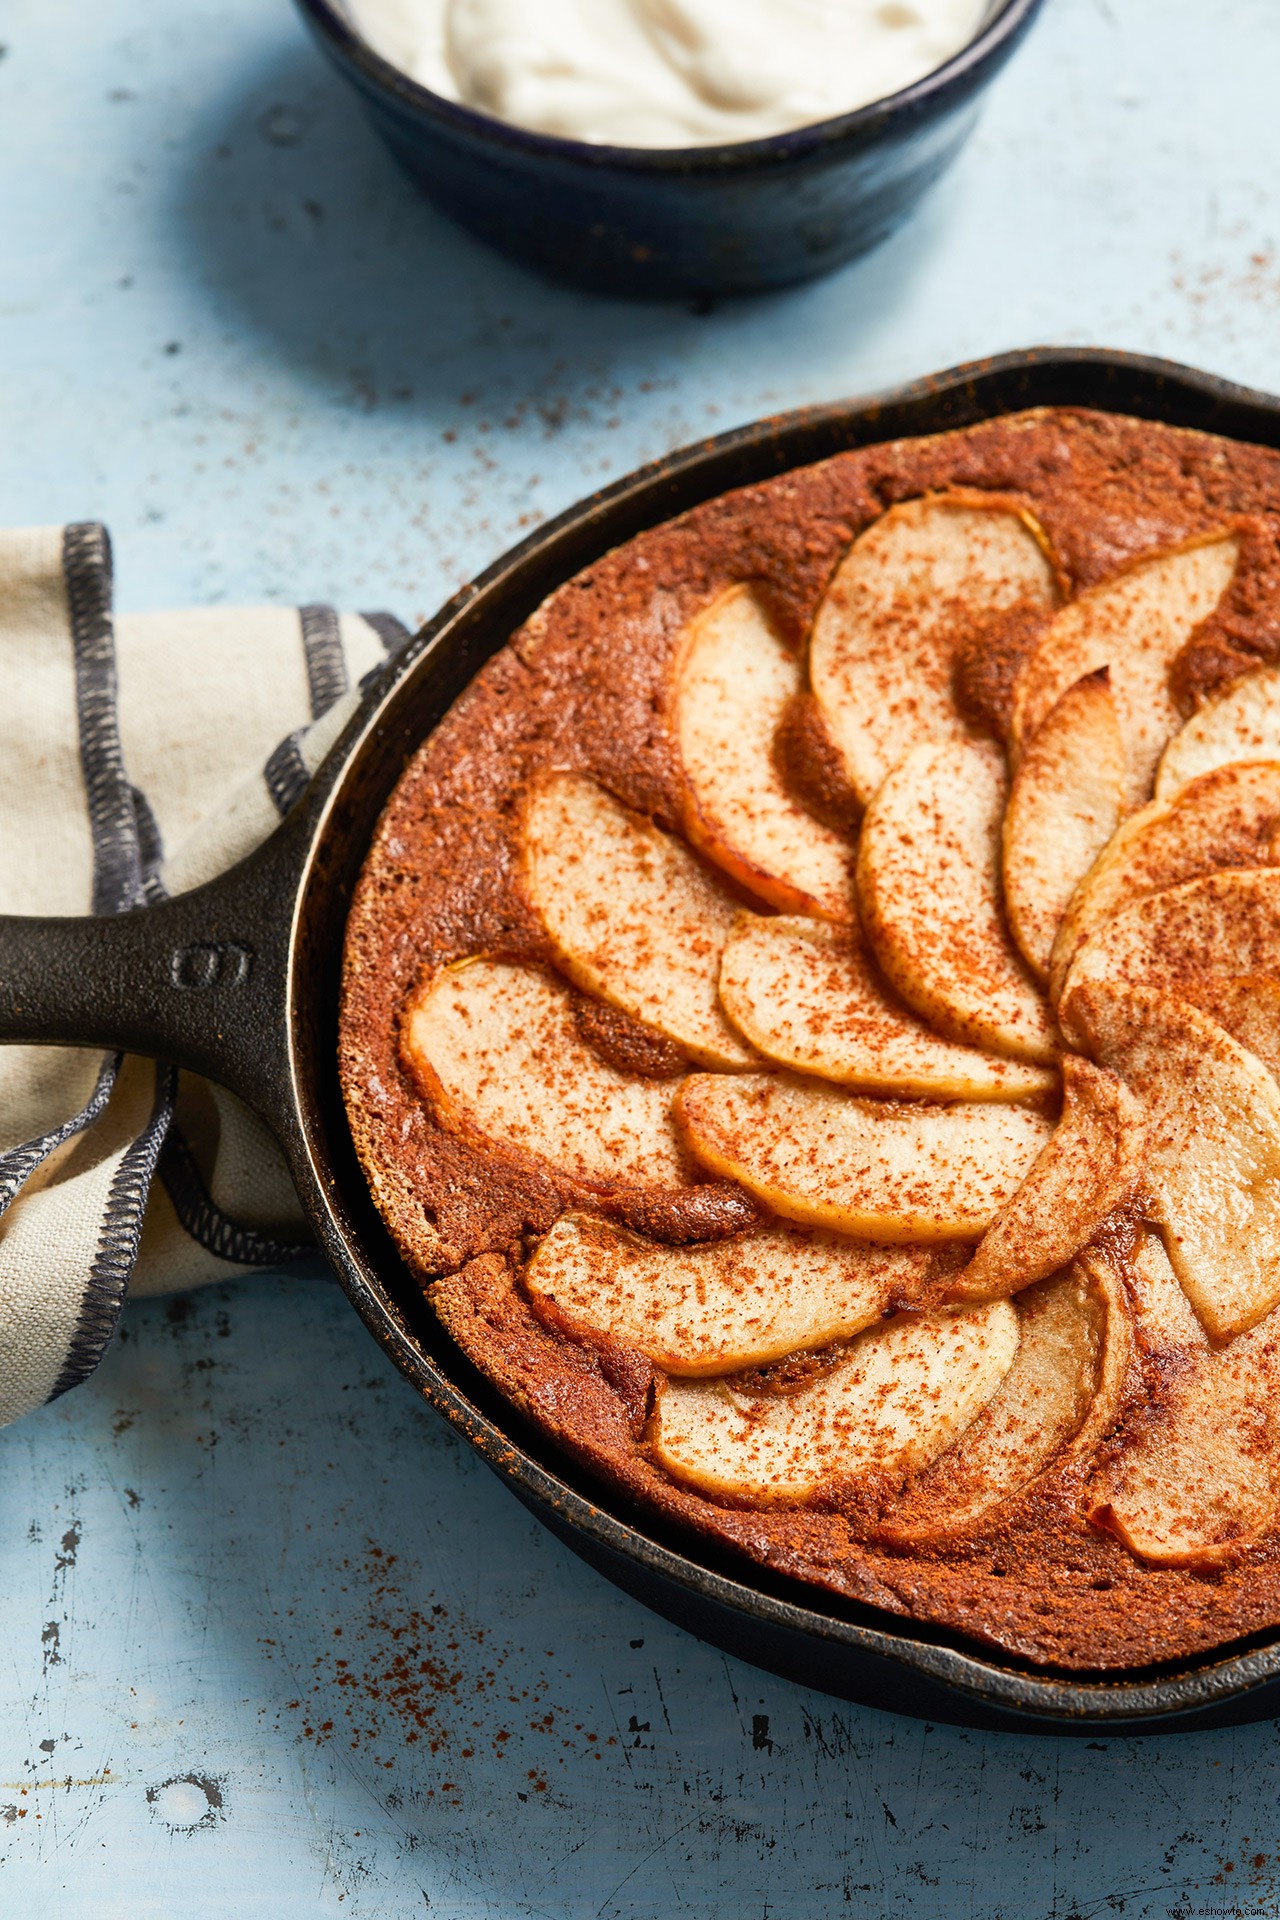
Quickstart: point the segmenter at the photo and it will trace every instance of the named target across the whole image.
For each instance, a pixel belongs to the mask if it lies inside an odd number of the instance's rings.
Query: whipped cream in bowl
[[[702,301],[788,286],[826,273],[885,239],[954,160],[976,123],[984,95],[1030,28],[1044,0],[294,0],[324,51],[352,87],[396,158],[438,208],[480,237],[545,274],[596,292]]]
[[[828,120],[899,92],[945,63],[975,37],[990,9],[988,0],[346,0],[352,24],[373,50],[423,87],[512,125],[565,138],[621,147],[682,148],[748,142]]]

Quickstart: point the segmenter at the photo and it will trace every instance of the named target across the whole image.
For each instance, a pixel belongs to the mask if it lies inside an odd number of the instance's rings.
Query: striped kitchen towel
[[[110,543],[104,527],[88,524],[0,533],[0,913],[117,913],[209,880],[260,842],[296,801],[358,700],[358,682],[409,636],[391,616],[338,614],[327,607],[224,609],[114,616]],[[107,1348],[126,1296],[181,1290],[292,1260],[305,1250],[307,1228],[277,1147],[259,1120],[222,1088],[162,1065],[65,1049],[0,1046],[0,1425],[85,1380]]]

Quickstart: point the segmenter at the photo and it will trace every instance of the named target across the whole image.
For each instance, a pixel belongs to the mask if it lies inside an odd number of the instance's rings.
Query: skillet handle
[[[288,968],[294,910],[309,842],[307,809],[301,808],[245,860],[207,884],[164,902],[115,916],[72,918],[0,916],[0,1041],[99,1047],[142,1054],[189,1067],[225,1085],[246,1100],[278,1132],[289,1130],[293,1110],[288,1024]]]

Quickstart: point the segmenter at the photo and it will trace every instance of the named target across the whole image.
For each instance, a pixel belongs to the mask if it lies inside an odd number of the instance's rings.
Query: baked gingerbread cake
[[[349,1123],[379,1210],[441,1321],[472,1362],[568,1455],[639,1503],[773,1571],[1058,1668],[1105,1670],[1175,1660],[1280,1625],[1280,664],[1280,454],[1096,411],[1034,410],[943,435],[860,449],[712,501],[614,551],[555,593],[483,670],[408,766],[383,815],[349,916],[340,1045]]]

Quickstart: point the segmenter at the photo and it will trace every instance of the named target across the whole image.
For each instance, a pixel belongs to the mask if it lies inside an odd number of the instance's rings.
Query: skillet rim
[[[542,1522],[608,1578],[688,1630],[786,1677],[891,1710],[1013,1730],[1078,1733],[1171,1731],[1264,1717],[1280,1704],[1280,1627],[1243,1648],[1217,1648],[1165,1671],[1122,1669],[1091,1677],[1022,1665],[1013,1656],[870,1607],[852,1607],[794,1581],[778,1587],[734,1558],[729,1572],[693,1537],[671,1546],[664,1525],[625,1517],[628,1504],[541,1436],[442,1338],[448,1368],[411,1323],[431,1311],[392,1246],[378,1222],[349,1138],[336,1070],[337,969],[326,925],[367,852],[372,824],[354,789],[375,769],[376,817],[425,733],[408,719],[433,672],[444,681],[435,722],[540,600],[606,551],[704,500],[860,445],[931,434],[1038,405],[1101,408],[1280,447],[1280,399],[1178,364],[1104,349],[1038,348],[968,363],[868,398],[804,408],[738,427],[641,467],[547,522],[454,596],[376,676],[305,798],[306,848],[289,931],[287,979],[288,1082],[276,1118],[297,1184],[324,1249],[362,1320],[395,1365]],[[394,1281],[382,1270],[388,1252],[399,1272]]]

